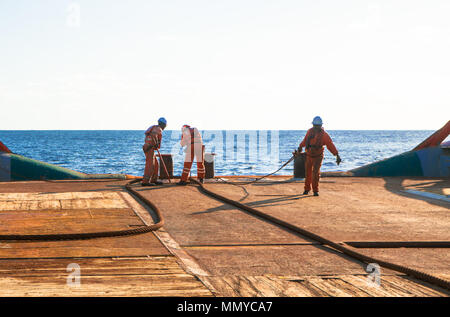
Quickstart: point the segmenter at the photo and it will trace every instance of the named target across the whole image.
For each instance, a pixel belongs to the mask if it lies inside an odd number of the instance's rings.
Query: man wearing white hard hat
[[[302,152],[302,148],[305,147],[306,157],[305,170],[306,174],[304,192],[303,194],[306,195],[310,192],[312,183],[312,188],[315,196],[318,196],[319,188],[320,168],[323,160],[324,150],[324,145],[336,157],[336,161],[339,166],[341,159],[336,148],[327,132],[322,128],[323,123],[321,117],[317,116],[312,120],[313,127],[309,129],[294,155],[297,155]]]

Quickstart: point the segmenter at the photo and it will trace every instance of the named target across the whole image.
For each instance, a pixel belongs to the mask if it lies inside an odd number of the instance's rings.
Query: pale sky
[[[309,0],[176,0],[77,0],[0,0],[0,130],[21,129],[121,129],[144,130],[162,115],[168,120],[168,129],[176,130],[186,123],[205,129],[308,129],[314,116],[321,115],[326,129],[439,129],[450,119],[450,0],[373,0]]]

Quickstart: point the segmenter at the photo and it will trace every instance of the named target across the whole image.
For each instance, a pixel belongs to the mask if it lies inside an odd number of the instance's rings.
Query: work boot
[[[318,192],[314,192],[314,196],[319,196],[319,193]]]
[[[163,185],[163,182],[159,181],[154,181],[156,182],[152,182],[153,184],[158,185]]]
[[[198,180],[200,181],[199,182],[202,184],[204,184],[204,179],[202,178]]]
[[[308,195],[309,193],[308,189],[307,191],[306,189],[303,193],[303,195]]]
[[[184,186],[188,184],[186,181],[181,181],[177,183],[175,184],[177,185]]]
[[[147,182],[143,182],[142,181],[141,186],[156,186],[154,185],[156,184]]]

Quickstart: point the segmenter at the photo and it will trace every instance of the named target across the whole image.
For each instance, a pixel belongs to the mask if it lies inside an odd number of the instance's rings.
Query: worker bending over
[[[319,188],[320,168],[323,160],[324,144],[330,152],[336,157],[336,161],[339,166],[341,159],[336,148],[327,132],[322,127],[323,122],[321,118],[318,116],[313,119],[313,128],[309,129],[297,150],[292,154],[297,155],[302,152],[302,148],[305,147],[306,157],[305,169],[306,175],[304,190],[304,195],[307,195],[311,189],[311,182],[313,187],[314,196],[318,196]]]
[[[159,166],[158,161],[155,154],[155,150],[159,150],[161,145],[162,137],[162,132],[165,128],[167,126],[167,122],[165,118],[160,118],[158,121],[158,125],[154,125],[147,129],[145,133],[145,143],[143,147],[144,152],[146,157],[146,162],[142,186],[150,186],[161,185],[163,182],[157,181],[158,177],[158,170]]]
[[[202,184],[205,176],[204,157],[204,148],[201,136],[197,128],[190,127],[189,125],[183,125],[181,130],[182,132],[181,139],[180,143],[182,147],[186,146],[184,166],[180,182],[176,185],[186,185],[190,172],[193,162],[195,156],[197,163],[197,177]]]

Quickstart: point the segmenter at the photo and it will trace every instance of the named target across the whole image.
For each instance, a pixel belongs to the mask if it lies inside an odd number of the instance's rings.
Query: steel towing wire
[[[158,222],[154,224],[132,229],[112,231],[91,232],[83,233],[52,234],[15,235],[0,235],[0,240],[6,240],[49,241],[72,240],[79,240],[99,238],[112,237],[127,236],[147,233],[152,231],[156,231],[164,225],[164,219],[160,211],[157,206],[153,204],[153,203],[131,187],[131,185],[141,181],[140,177],[139,179],[135,179],[129,182],[125,185],[125,189],[133,196],[138,197],[141,201],[155,212],[158,219]]]
[[[385,268],[399,272],[440,287],[450,291],[450,282],[426,273],[407,267],[399,265],[368,256],[350,249],[349,248],[327,239],[314,233],[277,218],[267,214],[234,200],[228,198],[214,192],[206,188],[203,184],[192,178],[190,179],[197,184],[202,192],[209,196],[248,212],[256,216],[269,221],[279,226],[328,246],[343,253],[344,254],[364,263],[368,264],[375,263]]]
[[[237,183],[229,182],[221,178],[218,179],[227,184],[238,186],[241,185],[247,185],[255,183],[263,179],[273,175],[275,174],[284,168],[291,162],[294,160],[295,156],[294,155],[279,168],[275,171],[273,172],[257,178],[255,180],[246,182],[241,182]]]
[[[275,171],[271,173],[258,178],[254,180],[249,182],[245,182],[244,184],[250,184],[255,183],[261,180],[274,174],[278,172],[288,165],[288,164],[294,160],[295,156],[293,155],[288,161],[283,164],[280,168]]]

